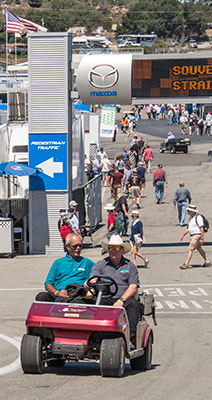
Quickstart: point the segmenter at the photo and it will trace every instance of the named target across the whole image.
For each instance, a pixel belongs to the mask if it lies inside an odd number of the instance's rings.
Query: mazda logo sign
[[[94,66],[88,73],[88,78],[89,82],[93,87],[103,89],[111,88],[112,87],[117,83],[119,76],[118,70],[113,66],[109,64],[102,64]]]

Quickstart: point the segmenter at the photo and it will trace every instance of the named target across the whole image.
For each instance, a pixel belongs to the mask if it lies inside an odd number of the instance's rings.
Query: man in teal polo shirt
[[[94,262],[87,258],[81,257],[80,254],[82,247],[82,239],[78,234],[70,233],[66,238],[65,244],[68,251],[65,257],[59,259],[54,262],[50,270],[44,283],[46,291],[39,293],[36,297],[36,301],[55,301],[57,296],[68,297],[68,293],[66,289],[67,286],[74,283],[80,285],[84,285],[84,283],[90,276],[91,272]]]

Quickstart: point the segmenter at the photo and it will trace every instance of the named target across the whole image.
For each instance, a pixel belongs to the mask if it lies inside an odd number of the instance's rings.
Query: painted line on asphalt
[[[149,283],[151,284],[145,285],[141,284],[141,288],[144,287],[150,287],[167,286],[187,286],[200,286],[198,285],[205,286],[212,286],[212,283],[177,283],[153,284]],[[40,290],[44,290],[44,288],[0,288],[0,291],[27,291]]]
[[[178,314],[182,315],[183,314],[196,314],[200,315],[203,314],[208,315],[212,315],[212,311],[210,312],[203,312],[205,311],[199,312],[195,312],[191,311],[185,312],[184,311],[180,312],[174,311],[175,312],[169,311],[171,312],[167,311],[157,311],[156,309],[156,315],[161,314],[168,314],[173,315]]]
[[[200,286],[198,285],[204,286],[202,285],[211,286],[212,284],[212,283],[182,283],[178,282],[180,283],[174,283],[158,284],[154,284],[150,285],[152,284],[144,285],[142,283],[141,287],[150,287],[167,286],[180,286],[178,287],[185,286]]]
[[[18,357],[14,362],[4,367],[0,367],[0,375],[4,375],[13,372],[19,368],[20,368],[20,358]],[[0,339],[5,341],[13,345],[14,346],[20,351],[20,343],[21,339],[16,337],[17,338],[12,338],[8,336],[1,334],[0,335]]]
[[[44,290],[44,288],[0,288],[0,291],[27,291],[40,290]]]

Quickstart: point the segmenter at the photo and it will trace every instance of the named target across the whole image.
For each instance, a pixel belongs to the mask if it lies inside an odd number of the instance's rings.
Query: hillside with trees
[[[207,27],[212,21],[212,1],[196,0],[183,1],[177,0],[133,0],[130,2],[126,0],[3,0],[1,4],[2,10],[5,6],[15,14],[19,16],[30,20],[44,26],[50,31],[67,31],[70,27],[79,26],[85,26],[89,35],[97,26],[101,26],[110,33],[112,24],[117,24],[117,35],[126,33],[135,34],[150,33],[155,32],[160,39],[174,38],[183,42],[186,38],[203,36]],[[5,43],[5,17],[1,12],[0,17],[0,42]],[[9,40],[13,40],[13,34],[9,34]]]
[[[110,31],[112,24],[117,22],[118,26],[118,33],[149,33],[153,31],[161,38],[175,37],[180,39],[181,37],[190,36],[194,34],[200,36],[204,34],[207,24],[212,18],[212,1],[200,1],[191,0],[182,2],[178,0],[134,0],[130,2],[126,0],[26,0],[3,0],[1,5],[3,9],[5,4],[11,11],[20,16],[40,24],[44,21],[45,26],[51,31],[67,31],[69,27],[78,26],[86,26],[88,33],[92,32],[99,25],[103,26],[105,30]],[[4,18],[1,14],[0,19],[1,32],[4,30]]]

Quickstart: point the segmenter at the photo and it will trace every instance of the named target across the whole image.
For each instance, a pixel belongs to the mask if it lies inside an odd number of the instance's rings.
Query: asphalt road
[[[90,398],[97,400],[101,398],[127,400],[131,397],[136,400],[144,399],[159,400],[169,399],[174,400],[211,400],[212,385],[211,380],[212,370],[211,353],[212,299],[212,268],[201,268],[202,260],[196,252],[193,257],[191,267],[183,272],[179,267],[184,261],[187,253],[188,239],[181,243],[178,239],[183,230],[177,224],[177,214],[172,204],[173,196],[179,182],[182,178],[191,192],[192,202],[197,204],[200,210],[210,222],[210,229],[205,238],[205,249],[212,260],[211,239],[212,222],[211,199],[211,187],[212,165],[206,156],[208,143],[192,144],[189,154],[183,155],[185,160],[189,158],[189,164],[185,166],[179,155],[164,155],[164,159],[170,159],[166,166],[169,183],[162,206],[156,205],[152,183],[152,174],[148,174],[144,197],[141,203],[140,215],[143,222],[146,241],[141,252],[150,260],[149,268],[145,269],[138,260],[138,267],[142,290],[146,290],[156,296],[158,326],[154,327],[151,318],[147,318],[154,331],[154,339],[152,368],[145,372],[132,371],[127,363],[126,373],[121,379],[100,377],[98,362],[69,363],[65,368],[46,368],[43,375],[24,375],[20,367],[18,347],[22,336],[25,332],[25,318],[35,295],[40,289],[55,256],[19,256],[13,259],[0,259],[0,386],[0,398],[7,400],[42,400],[40,399],[53,400],[76,397],[83,400]],[[106,213],[103,206],[103,226],[94,234],[95,248],[90,247],[89,237],[85,239],[87,245],[82,254],[96,261],[101,259],[99,243],[105,236]],[[123,136],[119,133],[114,147],[109,140],[104,140],[105,151],[114,155],[123,147]],[[145,133],[145,140],[149,140],[156,152],[159,137]],[[110,200],[109,188],[103,188],[102,195],[103,205]],[[152,169],[156,169],[154,163]]]
[[[180,126],[177,124],[167,125],[167,119],[156,121],[152,119],[150,120],[146,118],[144,112],[142,112],[142,119],[138,121],[136,130],[129,139],[126,139],[126,134],[121,133],[120,129],[115,143],[110,139],[104,138],[100,138],[101,143],[107,152],[109,158],[113,159],[114,156],[119,154],[122,150],[123,146],[127,146],[128,150],[129,150],[133,134],[135,134],[139,137],[143,137],[146,143],[149,143],[154,152],[154,161],[153,166],[157,166],[159,162],[166,166],[172,166],[170,165],[179,166],[200,165],[204,162],[209,162],[208,150],[212,150],[212,136],[187,135],[183,137],[189,137],[191,144],[188,148],[188,154],[181,153],[173,154],[159,152],[160,144],[167,136],[169,131],[172,131],[176,137],[182,137],[180,130]],[[117,114],[117,121],[119,128],[120,126],[120,122],[121,114]]]
[[[152,119],[150,120],[144,117],[138,121],[137,128],[138,131],[153,136],[160,138],[166,138],[169,131],[172,131],[175,135],[177,137],[182,137],[181,132],[180,126],[176,123],[171,125],[168,125],[168,123],[167,119],[161,119],[158,121]],[[212,145],[212,136],[202,135],[204,136],[196,135],[197,134],[192,135],[188,135],[188,128],[185,137],[188,137],[193,141],[191,142],[197,144],[208,143]]]

